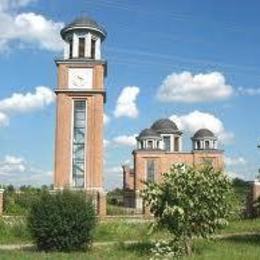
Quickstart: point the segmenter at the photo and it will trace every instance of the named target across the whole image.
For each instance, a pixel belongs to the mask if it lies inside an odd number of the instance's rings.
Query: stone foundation
[[[247,202],[247,206],[246,213],[248,217],[255,217],[259,216],[259,211],[258,213],[254,207],[254,203],[260,196],[260,181],[256,180],[250,183],[250,191],[248,195]]]
[[[0,216],[3,215],[4,205],[4,190],[2,189],[0,189]]]
[[[98,203],[97,212],[99,216],[99,217],[103,217],[107,215],[107,206],[106,193],[104,192],[98,192]]]
[[[91,198],[92,201],[95,207],[95,208],[97,215],[101,217],[106,216],[107,205],[106,204],[106,193],[102,191],[94,190],[87,190],[86,192],[86,196]]]

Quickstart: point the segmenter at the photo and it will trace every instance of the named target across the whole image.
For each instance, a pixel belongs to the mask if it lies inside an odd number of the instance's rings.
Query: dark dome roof
[[[154,122],[152,126],[150,127],[158,133],[174,133],[178,132],[181,133],[178,128],[176,124],[174,122],[167,118],[168,119],[160,119]]]
[[[89,17],[83,16],[77,18],[76,19],[64,27],[61,31],[61,35],[64,39],[64,37],[68,31],[78,29],[88,29],[96,32],[100,34],[101,34],[102,38],[105,38],[107,33],[106,33],[105,29],[96,22],[96,21]]]
[[[143,130],[142,130],[138,137],[137,136],[138,141],[140,139],[145,139],[150,137],[151,138],[156,138],[156,139],[160,138],[160,136],[157,132],[152,129],[147,128]]]
[[[200,129],[194,134],[193,139],[198,139],[208,137],[212,138],[216,138],[213,132],[208,129],[204,128],[202,129]]]

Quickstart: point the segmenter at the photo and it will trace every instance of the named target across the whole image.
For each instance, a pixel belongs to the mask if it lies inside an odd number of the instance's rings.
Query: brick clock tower
[[[85,190],[85,191],[96,195],[96,200],[99,212],[104,207],[103,178],[103,127],[104,105],[106,94],[104,87],[104,78],[106,75],[106,61],[102,59],[101,52],[101,44],[106,36],[106,31],[93,20],[87,17],[80,17],[61,30],[61,36],[64,41],[64,57],[55,61],[57,66],[58,74],[58,85],[56,91],[57,98],[56,131],[55,158],[55,164],[54,185],[55,189],[61,189],[65,188]]]

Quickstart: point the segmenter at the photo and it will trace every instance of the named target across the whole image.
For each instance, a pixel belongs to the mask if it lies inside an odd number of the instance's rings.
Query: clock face
[[[69,71],[69,88],[82,89],[82,88],[86,89],[90,89],[92,88],[93,72],[92,68],[70,68]]]

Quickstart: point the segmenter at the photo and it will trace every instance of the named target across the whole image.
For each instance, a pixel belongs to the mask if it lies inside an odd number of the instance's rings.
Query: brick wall
[[[205,160],[211,160],[212,164],[215,169],[224,170],[224,162],[223,155],[222,151],[206,152],[208,151],[202,152],[190,152],[192,153],[185,152],[171,153],[167,153],[163,151],[155,151],[151,152],[143,150],[144,151],[134,151],[134,162],[135,184],[135,190],[142,190],[144,185],[144,181],[146,181],[146,163],[147,159],[151,159],[155,160],[156,170],[157,176],[155,177],[157,182],[161,180],[161,173],[168,172],[173,163],[185,163],[191,165],[199,165],[205,163]]]

